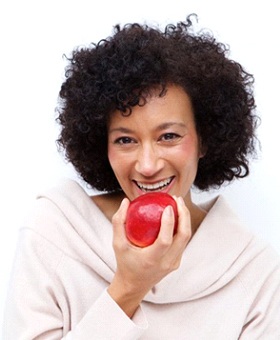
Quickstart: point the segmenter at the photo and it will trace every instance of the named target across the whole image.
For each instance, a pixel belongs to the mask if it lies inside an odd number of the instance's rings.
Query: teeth
[[[169,178],[154,184],[144,184],[140,182],[136,182],[139,188],[143,189],[141,190],[150,191],[157,190],[161,189],[171,183],[172,177]]]

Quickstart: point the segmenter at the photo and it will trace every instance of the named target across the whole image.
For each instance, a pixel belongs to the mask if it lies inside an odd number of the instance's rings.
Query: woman
[[[253,94],[253,76],[244,70],[241,65],[229,59],[227,48],[207,33],[193,32],[191,17],[185,22],[167,26],[164,31],[144,25],[135,24],[116,27],[112,36],[88,47],[75,50],[69,61],[65,80],[61,88],[58,121],[62,127],[58,143],[79,174],[89,186],[101,192],[91,197],[74,181],[67,180],[59,186],[39,195],[32,213],[21,230],[20,241],[7,304],[4,339],[263,339],[280,339],[280,263],[276,253],[244,227],[221,196],[203,205],[196,205],[192,200],[190,189],[194,186],[202,190],[218,188],[224,183],[249,175],[249,158],[255,151],[255,131],[257,119]],[[132,245],[125,236],[125,223],[129,201],[149,191],[162,191],[173,195],[177,203],[179,218],[178,231],[173,237],[174,221],[173,211],[168,206],[163,212],[159,236],[152,245],[142,248]]]

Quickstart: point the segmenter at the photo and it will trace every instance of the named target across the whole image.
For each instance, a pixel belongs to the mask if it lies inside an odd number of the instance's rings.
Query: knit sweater
[[[271,247],[260,240],[242,225],[223,197],[219,196],[202,207],[209,212],[185,250],[179,268],[168,275],[147,294],[132,319],[128,318],[106,291],[113,278],[116,268],[116,262],[112,245],[112,225],[81,186],[72,180],[67,180],[60,185],[39,195],[29,216],[20,230],[19,241],[6,305],[4,327],[4,340],[57,339],[115,339],[148,339],[227,340],[246,339],[251,340],[260,339],[269,340],[280,339],[280,263],[278,255]]]

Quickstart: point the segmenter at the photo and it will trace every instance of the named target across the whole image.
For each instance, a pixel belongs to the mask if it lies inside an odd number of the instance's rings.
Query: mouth
[[[152,184],[142,183],[143,182],[134,181],[138,188],[144,192],[162,191],[163,190],[171,183],[174,177],[170,177],[166,179]]]

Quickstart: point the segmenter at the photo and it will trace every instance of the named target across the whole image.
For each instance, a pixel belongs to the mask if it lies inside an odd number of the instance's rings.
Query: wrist
[[[138,288],[120,279],[116,275],[107,290],[111,297],[127,315],[130,319],[134,314],[147,292],[139,290]]]

